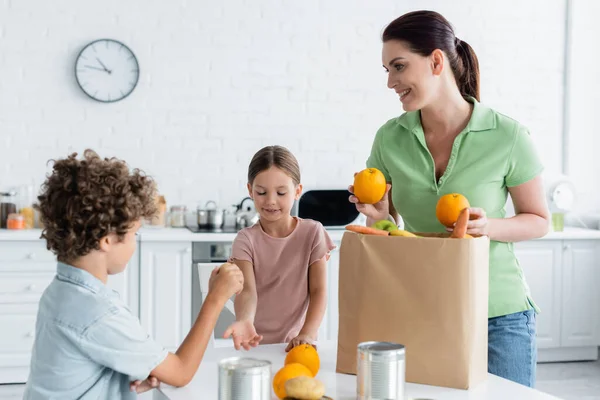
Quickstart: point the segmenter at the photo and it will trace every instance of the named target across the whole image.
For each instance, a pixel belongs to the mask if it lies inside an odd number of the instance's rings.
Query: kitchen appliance
[[[376,342],[373,341],[360,343],[357,347],[357,398],[361,400],[374,399],[378,399],[403,400],[405,388],[405,347],[401,344],[386,342]]]
[[[351,194],[347,189],[317,189],[305,191],[302,195],[294,204],[292,211],[292,215],[307,219],[312,219],[321,222],[326,229],[342,229],[349,224],[359,224],[364,225],[366,221],[366,217],[357,211],[355,204],[349,202],[349,197]]]
[[[195,321],[205,298],[208,292],[208,287],[210,276],[214,268],[219,266],[227,261],[231,253],[232,241],[225,241],[203,242],[192,242],[192,321]],[[215,327],[212,341],[215,346],[228,345],[232,343],[231,339],[222,339],[224,333],[228,326],[235,321],[235,314],[233,300],[236,297],[232,297],[226,304],[220,314]]]
[[[259,215],[254,208],[252,199],[249,197],[245,197],[239,204],[234,206],[236,209],[235,215],[236,217],[236,226],[240,229],[251,226],[257,223],[259,219]],[[252,203],[252,205],[243,206],[248,202]]]
[[[576,198],[576,189],[574,184],[570,178],[564,175],[560,174],[558,175],[548,176],[544,176],[544,184],[546,192],[547,203],[552,216],[552,229],[555,231],[564,231],[564,220],[565,214],[573,211]]]
[[[225,222],[226,210],[217,208],[217,203],[211,200],[205,204],[204,208],[197,207],[197,212],[198,226],[201,228],[218,229],[223,227]]]

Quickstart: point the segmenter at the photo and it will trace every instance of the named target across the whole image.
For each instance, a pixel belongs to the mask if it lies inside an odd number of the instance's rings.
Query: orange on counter
[[[285,365],[274,375],[273,380],[273,389],[275,393],[279,399],[283,399],[287,396],[285,387],[285,383],[289,380],[301,376],[312,377],[312,372],[305,366],[299,363],[290,363]]]
[[[289,351],[286,356],[284,364],[299,363],[303,365],[309,369],[312,374],[312,378],[316,376],[320,368],[320,358],[318,353],[315,347],[309,344],[301,344],[296,346]]]
[[[354,178],[354,194],[362,204],[374,204],[380,201],[383,197],[385,193],[387,185],[386,182],[385,177],[381,171],[375,168],[367,168],[356,174]]]
[[[440,223],[447,227],[452,227],[457,221],[462,210],[471,206],[467,198],[463,195],[459,193],[450,193],[442,196],[438,201],[436,207],[436,216]]]

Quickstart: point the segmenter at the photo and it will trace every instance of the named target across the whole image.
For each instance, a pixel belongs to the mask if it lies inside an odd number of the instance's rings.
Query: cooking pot
[[[220,209],[217,208],[217,204],[212,200],[207,202],[203,208],[198,207],[197,211],[198,225],[201,228],[208,228],[213,229],[218,228],[222,228],[225,222],[225,218],[226,210]],[[212,207],[208,207],[212,205]]]

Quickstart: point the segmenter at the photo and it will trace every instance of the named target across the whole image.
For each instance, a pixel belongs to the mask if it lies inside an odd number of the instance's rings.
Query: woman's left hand
[[[469,215],[470,213],[469,221],[467,225],[467,234],[474,236],[489,236],[489,221],[486,214],[485,210],[481,208],[475,207],[473,208],[469,208]],[[446,229],[451,232],[454,229],[450,228]]]

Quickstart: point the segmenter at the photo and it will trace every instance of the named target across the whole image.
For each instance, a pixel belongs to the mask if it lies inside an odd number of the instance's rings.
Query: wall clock
[[[88,96],[97,101],[109,103],[121,100],[128,96],[135,88],[139,79],[139,65],[136,57],[129,47],[116,40],[110,39],[99,39],[90,43],[83,48],[77,57],[75,65],[75,74],[78,85]]]

